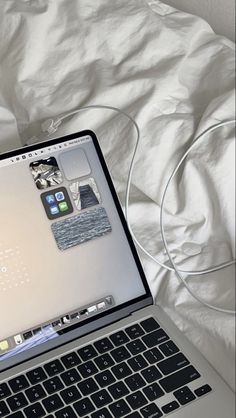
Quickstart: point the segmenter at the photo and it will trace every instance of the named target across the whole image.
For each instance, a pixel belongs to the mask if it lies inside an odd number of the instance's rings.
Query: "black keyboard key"
[[[27,418],[41,418],[45,416],[46,414],[45,410],[44,409],[40,403],[36,403],[24,409],[24,412]]]
[[[94,360],[96,364],[100,370],[104,370],[109,367],[113,366],[115,364],[114,361],[110,355],[111,354],[106,353],[98,357]]]
[[[98,372],[98,368],[95,365],[93,361],[89,361],[79,366],[78,369],[80,373],[83,377],[84,378],[86,378]]]
[[[126,332],[130,338],[131,339],[135,339],[143,335],[144,335],[144,331],[143,330],[140,326],[139,324],[135,324],[125,329]]]
[[[56,376],[44,382],[43,384],[48,394],[52,394],[64,388],[64,386],[62,382],[59,377]]]
[[[2,383],[1,385],[0,383],[0,400],[12,394],[11,393],[11,392],[7,384],[6,383]]]
[[[151,383],[157,380],[162,376],[160,372],[159,371],[156,366],[150,366],[141,372],[142,376],[144,377],[147,382],[147,383]]]
[[[27,373],[26,374],[31,384],[33,384],[33,385],[47,379],[47,376],[43,369],[40,367],[39,367],[35,369],[30,371]]]
[[[88,414],[89,414],[95,410],[95,408],[93,404],[92,403],[89,398],[85,398],[73,404],[73,406],[75,409],[79,417],[82,417]]]
[[[135,392],[126,397],[126,399],[129,404],[133,410],[137,409],[143,406],[147,403],[147,399],[145,397],[142,393],[141,391],[136,391],[138,392]]]
[[[178,348],[173,341],[170,340],[166,342],[160,345],[159,344],[159,348],[166,357],[168,357],[172,355],[177,353],[179,350]]]
[[[157,330],[149,334],[145,335],[142,339],[147,346],[149,348],[153,347],[164,342],[170,338],[168,336],[163,329],[157,329]]]
[[[145,381],[144,380],[140,375],[141,374],[137,373],[133,375],[129,377],[128,376],[125,380],[126,385],[127,384],[131,391],[136,391],[136,390],[141,388],[146,385]]]
[[[25,393],[31,403],[38,401],[43,398],[46,397],[46,393],[42,386],[38,384],[38,385],[32,387],[26,390]]]
[[[12,379],[8,382],[13,392],[16,393],[25,389],[28,387],[29,387],[29,385],[28,381],[24,375],[20,376],[15,377],[17,378]]]
[[[42,402],[47,412],[50,413],[62,408],[64,406],[62,401],[58,395],[59,394],[55,394],[42,401]]]
[[[125,331],[119,331],[115,333],[111,335],[110,334],[110,338],[114,345],[117,347],[124,344],[128,342],[129,340],[128,336],[123,332]]]
[[[182,368],[187,366],[189,363],[189,362],[185,356],[181,353],[179,353],[175,355],[170,357],[169,358],[158,363],[158,367],[164,375],[167,375]]]
[[[71,369],[64,372],[60,375],[60,376],[66,386],[69,386],[78,382],[81,381],[81,377],[77,371],[76,369]]]
[[[93,401],[97,408],[101,408],[106,405],[112,402],[112,398],[111,397],[107,391],[106,389],[102,389],[101,391],[97,392],[91,396],[92,401]]]
[[[146,350],[146,348],[142,341],[140,339],[136,339],[127,344],[126,346],[129,350],[131,353],[131,354],[135,355],[140,353]]]
[[[141,409],[141,413],[144,418],[160,418],[164,415],[163,414],[159,408],[157,407],[155,403],[152,403],[148,405]]]
[[[171,392],[195,380],[201,376],[193,366],[189,366],[171,375],[160,380],[159,379],[159,383],[167,393]]]
[[[143,390],[147,398],[152,402],[157,399],[163,396],[164,394],[163,390],[160,387],[157,383],[154,383],[144,388]]]
[[[207,384],[205,385],[200,387],[194,391],[196,395],[196,396],[200,397],[212,391],[211,387]]]
[[[153,331],[159,328],[160,327],[156,320],[155,319],[151,317],[152,318],[149,318],[145,320],[140,323],[144,330],[148,333]]]
[[[62,398],[67,405],[73,402],[75,402],[80,399],[81,399],[81,395],[79,391],[76,386],[72,386],[70,387],[65,389],[60,392],[60,394]]]
[[[111,351],[111,354],[114,359],[117,363],[121,362],[131,357],[131,356],[127,349],[123,346],[121,346]]]
[[[112,416],[110,412],[107,408],[103,408],[91,414],[91,417],[94,418],[112,418]]]
[[[5,402],[4,401],[0,401],[0,416],[1,418],[4,417],[10,413],[10,412]]]
[[[24,394],[23,393],[19,393],[13,396],[8,398],[7,401],[8,404],[11,410],[12,411],[14,412],[21,408],[22,408],[28,405],[28,402]]]
[[[129,391],[126,385],[122,382],[118,382],[108,387],[108,389],[115,400],[125,397],[128,393],[129,395]]]
[[[70,353],[61,357],[61,360],[67,370],[68,369],[74,367],[82,363],[78,356],[75,352],[71,352],[73,353]]]
[[[113,403],[114,404],[109,405],[109,409],[110,409],[115,418],[119,418],[123,417],[123,416],[128,414],[131,410],[126,401],[122,400],[119,400]]]
[[[143,369],[144,368],[148,366],[148,364],[142,355],[137,355],[137,356],[129,360],[128,361],[129,366],[131,367],[134,372],[136,372]]]
[[[79,383],[78,386],[80,390],[84,396],[90,395],[91,393],[95,392],[100,389],[96,383],[93,378],[89,378]]]
[[[55,414],[56,418],[77,418],[75,413],[71,407],[70,406],[66,406],[68,407],[62,409]]]
[[[64,371],[64,368],[62,364],[59,360],[54,360],[44,365],[44,368],[49,376],[51,377],[55,375]]]
[[[97,356],[98,355],[95,349],[92,345],[88,345],[78,350],[78,353],[82,360],[85,361],[89,360]]]
[[[179,404],[175,401],[173,401],[169,403],[162,407],[162,411],[166,414],[167,414],[179,408]]]
[[[174,395],[181,405],[184,405],[196,399],[195,395],[192,392],[187,386],[184,387],[178,390],[173,393]]]
[[[153,364],[163,359],[164,357],[160,351],[159,352],[158,348],[155,347],[145,352],[144,355],[147,360],[150,364]]]
[[[115,375],[117,379],[122,379],[132,374],[132,371],[125,362],[124,362],[120,364],[115,366],[111,369],[114,374]]]
[[[125,417],[127,418],[142,418],[139,412],[137,411],[135,411],[130,414]]]
[[[114,347],[110,340],[107,338],[102,338],[104,339],[95,342],[94,345],[97,351],[101,354],[102,354],[110,350]]]
[[[95,378],[98,383],[102,388],[111,384],[116,381],[115,380],[115,379],[111,372],[108,370],[105,371],[96,375]]]

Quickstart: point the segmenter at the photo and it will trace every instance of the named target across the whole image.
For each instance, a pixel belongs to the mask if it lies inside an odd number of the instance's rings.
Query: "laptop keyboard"
[[[192,392],[187,385],[201,376],[198,372],[155,320],[151,317],[86,346],[36,368],[5,383],[0,384],[0,417],[23,418],[74,418],[78,417],[95,418],[160,418],[206,394],[212,390],[208,384],[202,385]],[[163,396],[171,393],[172,401],[165,404]]]

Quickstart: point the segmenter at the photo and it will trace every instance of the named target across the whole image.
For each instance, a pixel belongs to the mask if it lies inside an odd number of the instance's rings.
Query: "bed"
[[[160,235],[159,220],[161,194],[171,170],[193,139],[195,134],[220,121],[234,118],[234,44],[227,39],[216,35],[204,20],[177,10],[157,0],[101,0],[97,2],[90,0],[8,0],[2,3],[0,13],[0,152],[23,146],[29,138],[40,134],[40,123],[49,117],[65,113],[83,105],[96,104],[116,106],[131,114],[140,126],[142,136],[135,167],[130,202],[130,217],[134,231],[139,240],[155,257],[167,262]],[[234,126],[221,128],[202,140],[192,153],[170,190],[166,207],[166,226],[167,238],[174,258],[182,267],[197,270],[234,258]],[[235,346],[234,317],[209,310],[195,301],[173,274],[159,267],[140,251],[140,255],[155,301],[161,305],[176,324],[203,354],[230,386],[234,390],[234,352]],[[129,165],[135,143],[134,128],[125,118],[108,110],[90,110],[69,119],[61,126],[58,135],[68,134],[87,128],[97,133],[123,206]],[[195,292],[210,302],[223,307],[232,308],[235,287],[233,266],[222,271],[189,279]],[[200,254],[192,256],[184,250],[186,242],[198,244],[201,248]]]

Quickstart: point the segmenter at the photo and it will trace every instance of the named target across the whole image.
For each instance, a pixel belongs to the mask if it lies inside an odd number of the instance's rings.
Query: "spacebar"
[[[159,379],[159,383],[167,393],[171,392],[176,389],[187,384],[196,379],[200,377],[200,375],[197,371],[193,366],[189,366],[167,377],[160,380]]]

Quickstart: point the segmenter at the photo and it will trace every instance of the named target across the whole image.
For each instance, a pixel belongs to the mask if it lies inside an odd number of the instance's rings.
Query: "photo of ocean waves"
[[[98,208],[84,212],[79,215],[69,218],[57,222],[52,225],[52,231],[58,246],[59,250],[65,250],[72,247],[93,239],[104,235],[108,233],[112,230],[106,211],[103,207],[98,207]]]

